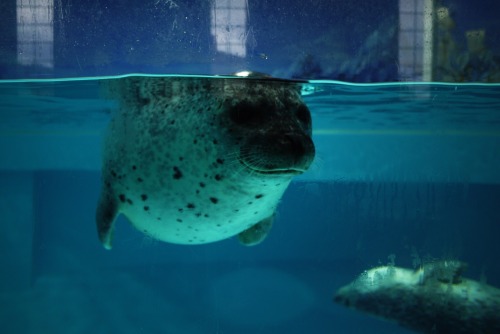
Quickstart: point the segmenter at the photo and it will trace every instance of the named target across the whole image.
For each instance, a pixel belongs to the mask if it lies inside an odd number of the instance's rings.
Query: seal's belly
[[[231,207],[221,205],[219,208],[208,211],[201,208],[182,208],[182,213],[177,206],[167,207],[155,201],[150,201],[152,205],[148,206],[126,207],[121,210],[134,227],[146,234],[156,239],[167,242],[179,244],[201,244],[213,242],[229,238],[251,227],[257,222],[273,215],[278,199],[271,198],[280,196],[270,196],[266,200],[259,203],[252,203],[248,200],[244,203],[232,203]],[[151,207],[162,207],[158,210],[152,210]],[[235,202],[242,202],[241,199]]]

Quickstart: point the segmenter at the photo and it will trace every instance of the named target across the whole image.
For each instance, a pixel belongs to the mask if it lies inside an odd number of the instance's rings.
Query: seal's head
[[[251,172],[262,174],[280,174],[293,176],[307,170],[314,158],[315,150],[311,137],[311,117],[307,106],[300,100],[298,92],[280,84],[275,86],[268,84],[248,86],[244,96],[241,91],[236,97],[226,101],[225,111],[228,115],[227,129],[234,134],[238,161]]]

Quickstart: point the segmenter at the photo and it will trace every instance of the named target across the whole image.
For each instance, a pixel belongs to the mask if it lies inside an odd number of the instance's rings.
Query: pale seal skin
[[[178,244],[200,244],[218,241],[237,235],[242,244],[253,245],[262,241],[270,230],[277,205],[293,177],[307,170],[314,158],[315,150],[311,137],[311,118],[309,110],[300,98],[299,83],[267,78],[212,78],[135,76],[110,80],[104,85],[108,96],[119,100],[120,104],[110,123],[103,150],[102,189],[96,215],[98,235],[105,248],[111,248],[115,218],[121,213],[139,230],[155,239]]]
[[[441,261],[434,263],[430,263],[415,271],[408,269],[390,266],[377,267],[369,270],[364,273],[355,281],[339,289],[334,297],[334,301],[351,308],[390,320],[395,321],[404,327],[422,333],[468,333],[500,333],[500,290],[492,286],[462,277],[461,274],[464,269],[463,263],[456,261]]]

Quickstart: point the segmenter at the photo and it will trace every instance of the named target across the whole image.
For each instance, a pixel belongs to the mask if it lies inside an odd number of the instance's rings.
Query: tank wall
[[[499,24],[496,14],[499,6],[494,0],[485,0],[471,4],[464,0],[453,1],[423,0],[326,1],[232,0],[193,1],[169,0],[80,2],[68,0],[5,0],[0,6],[2,12],[0,46],[0,78],[31,78],[97,76],[131,73],[226,74],[248,69],[268,73],[278,77],[325,78],[357,82],[373,82],[406,80],[465,81],[500,81],[498,56],[500,51]]]

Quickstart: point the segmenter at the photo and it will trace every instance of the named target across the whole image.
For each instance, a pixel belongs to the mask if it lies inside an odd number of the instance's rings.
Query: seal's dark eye
[[[309,125],[311,122],[311,117],[309,109],[304,105],[300,105],[296,112],[297,119],[301,122],[306,125]]]
[[[231,109],[230,114],[232,121],[238,124],[243,125],[250,125],[258,123],[262,120],[262,114],[263,116],[262,108],[263,107],[247,101],[241,101]]]

